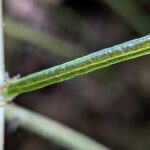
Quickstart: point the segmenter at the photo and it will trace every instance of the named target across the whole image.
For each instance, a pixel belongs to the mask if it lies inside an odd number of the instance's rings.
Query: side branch
[[[69,149],[78,150],[109,150],[109,148],[108,148],[88,137],[72,129],[53,120],[40,115],[33,112],[25,109],[21,107],[13,105],[7,105],[6,108],[6,120],[9,121],[13,122],[17,125],[18,125],[31,132],[41,136],[56,143],[57,144],[61,145]]]

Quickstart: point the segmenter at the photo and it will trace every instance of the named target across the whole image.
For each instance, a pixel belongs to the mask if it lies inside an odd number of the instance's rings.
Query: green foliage
[[[8,81],[4,82],[4,62],[3,51],[2,28],[1,24],[0,35],[0,40],[1,44],[0,53],[0,81],[3,82],[0,86],[0,139],[4,139],[3,138],[4,132],[3,128],[4,124],[4,108],[1,106],[8,101],[13,100],[13,98],[23,93],[30,92],[47,86],[53,84],[68,80],[104,67],[106,67],[116,63],[131,59],[145,55],[150,54],[150,35],[115,46],[108,48],[71,61],[36,73],[30,75],[22,78],[13,80],[9,79]],[[9,105],[9,103],[6,107],[6,120],[11,121],[15,124],[20,126],[29,131],[45,138],[65,147],[69,149],[80,150],[107,150],[109,149],[94,140],[78,132],[51,119],[35,113],[15,105]],[[67,58],[73,58],[82,55],[84,53],[73,46],[60,40],[53,36],[42,33],[30,28],[20,24],[18,24],[6,17],[5,23],[6,25],[6,35],[10,36],[18,40],[24,41],[50,51],[55,54]],[[135,31],[142,34],[147,34],[150,30],[149,26],[150,22],[149,16],[133,1],[128,0],[124,1],[119,1],[103,0],[108,5],[120,15],[128,24],[132,26]],[[57,15],[61,18],[57,18],[59,22],[63,25],[67,27],[70,31],[74,33],[78,33],[80,28],[80,22],[78,28],[76,22],[78,22],[78,17],[72,12],[68,9],[66,14],[66,9],[60,9],[55,11],[56,17]],[[3,149],[3,144],[0,140],[0,149]],[[2,19],[0,19],[1,23],[2,25]],[[43,124],[39,124],[40,121]],[[1,13],[0,17],[2,17]]]

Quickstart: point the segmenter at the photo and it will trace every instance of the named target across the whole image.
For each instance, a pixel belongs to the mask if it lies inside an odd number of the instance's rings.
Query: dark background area
[[[114,150],[150,150],[150,71],[150,56],[145,56],[140,58],[118,64],[112,66],[78,78],[58,84],[47,87],[37,91],[19,96],[15,99],[15,103],[22,106],[54,119],[71,127],[81,132],[86,134]],[[17,39],[7,33],[5,37],[6,61],[6,67],[10,77],[18,75],[24,76],[32,73],[67,61],[81,56],[79,51],[83,54],[87,54],[122,42],[149,34],[150,16],[150,0],[133,0],[129,1],[129,5],[125,5],[123,0],[122,2],[120,12],[115,10],[112,5],[108,3],[108,0],[44,0],[5,0],[5,18],[9,17],[15,22],[36,30],[42,32],[44,35],[53,36],[64,43],[68,43],[72,49],[71,53],[77,53],[77,56],[72,57],[59,55],[49,50],[30,43],[22,39]],[[5,149],[8,150],[65,150],[65,149],[33,134],[19,127],[14,127],[12,123],[8,121],[6,131],[6,138]],[[130,20],[130,16],[134,16],[131,20],[135,20],[134,25]],[[63,51],[57,42],[57,46],[63,54]],[[142,28],[137,29],[140,21]],[[142,12],[141,18],[137,12]],[[131,10],[131,6],[138,8]],[[7,31],[7,22],[5,25]],[[142,18],[147,24],[146,26]],[[23,34],[21,32],[17,34]]]

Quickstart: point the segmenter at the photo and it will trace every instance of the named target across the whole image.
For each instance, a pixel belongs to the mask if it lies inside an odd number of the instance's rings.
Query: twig
[[[109,148],[107,148],[101,144],[86,136],[74,130],[51,119],[35,113],[31,111],[24,109],[21,107],[13,105],[7,105],[6,108],[6,120],[12,122],[10,121],[15,121],[16,125],[18,125],[31,132],[41,136],[56,143],[57,144],[61,145],[69,149],[78,150],[109,150]]]
[[[55,37],[51,35],[47,35],[43,33],[32,28],[26,26],[20,23],[17,23],[6,17],[5,20],[5,26],[6,30],[5,31],[6,35],[10,36],[18,40],[22,40],[28,42],[41,48],[43,48],[47,50],[48,51],[52,52],[52,53],[57,55],[60,56],[67,58],[74,58],[78,56],[83,55],[83,52],[78,50],[71,45],[66,42]]]

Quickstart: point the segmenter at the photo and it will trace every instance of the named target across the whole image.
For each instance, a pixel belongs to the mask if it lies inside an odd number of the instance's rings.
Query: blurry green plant
[[[93,71],[101,68],[109,66],[113,64],[145,55],[150,54],[150,35],[137,39],[118,45],[108,48],[71,61],[36,73],[30,75],[19,79],[10,79],[4,82],[0,85],[0,89],[1,105],[8,102],[13,100],[17,96],[23,93],[30,92],[47,86],[53,84],[61,82]],[[16,118],[18,119],[17,124],[25,128],[30,131],[52,140],[59,144],[63,145],[68,148],[72,149],[85,150],[89,150],[89,146],[93,150],[101,150],[108,149],[100,144],[85,136],[79,133],[61,125],[53,121],[38,115],[34,113],[15,106],[8,105],[6,108],[6,118],[9,120]],[[39,121],[45,124],[38,124]]]
[[[58,122],[53,120],[54,119],[47,118],[39,114],[37,114],[34,112],[30,111],[18,106],[9,104],[9,105],[6,106],[6,111],[5,116],[6,114],[6,120],[13,123],[13,125],[20,126],[29,131],[54,142],[60,145],[69,149],[78,150],[110,150],[104,146],[96,141],[86,136],[81,133],[70,128]]]
[[[5,30],[5,34],[10,37],[12,37],[20,41],[27,42],[33,45],[35,45],[40,48],[44,48],[41,50],[46,50],[58,56],[60,56],[66,58],[73,58],[77,56],[83,55],[84,54],[83,52],[78,50],[79,48],[80,47],[75,48],[75,46],[68,43],[61,39],[56,38],[54,35],[47,35],[42,32],[36,30],[36,29],[29,27],[26,26],[21,23],[17,23],[9,18],[10,17],[5,17],[5,25],[6,23]]]
[[[109,0],[103,0],[104,4],[105,3],[120,16],[136,31],[142,35],[144,35],[150,32],[149,23],[150,25],[150,18],[149,14],[145,12],[145,11],[141,9],[141,5],[137,5],[139,4],[135,1],[129,0],[122,1],[120,0],[113,0],[115,1]]]
[[[4,117],[3,110],[4,112],[3,106],[4,104],[6,111],[5,116],[7,121],[13,122],[16,126],[20,126],[27,130],[54,142],[65,147],[69,149],[80,150],[106,150],[110,149],[106,147],[92,139],[80,133],[49,118],[47,118],[41,115],[25,109],[18,106],[9,104],[5,105],[5,103],[13,100],[17,96],[23,93],[30,92],[47,86],[53,84],[61,82],[93,71],[101,68],[109,66],[113,64],[127,60],[145,55],[150,54],[150,35],[134,40],[109,48],[99,51],[83,57],[77,59],[51,68],[19,79],[10,79],[4,82],[4,62],[3,41],[2,36],[3,32],[2,25],[2,13],[0,13],[0,21],[1,25],[0,32],[0,83],[1,81],[0,88],[0,150],[3,150],[3,136],[4,132],[3,130],[4,122],[3,124]],[[6,34],[18,40],[22,40],[51,51],[56,54],[66,58],[73,58],[84,54],[83,52],[78,50],[75,46],[70,45],[61,40],[58,40],[56,37],[48,35],[48,36],[20,24],[18,24],[6,17]],[[150,20],[148,15],[140,9],[140,7],[133,2],[128,0],[123,2],[118,0],[114,1],[108,0],[103,1],[108,5],[127,21],[137,33],[145,34],[149,33],[150,29],[149,26]],[[74,23],[70,25],[73,21],[69,22],[63,21],[65,16],[70,21],[68,18],[79,18],[73,13],[71,13],[69,9],[67,15],[63,16],[64,9],[60,10],[60,9],[55,13],[61,14],[61,23],[65,26],[70,30],[76,33],[76,23],[74,27]],[[121,7],[123,3],[124,7]],[[43,124],[39,124],[40,121]],[[0,12],[2,12],[1,8]]]

